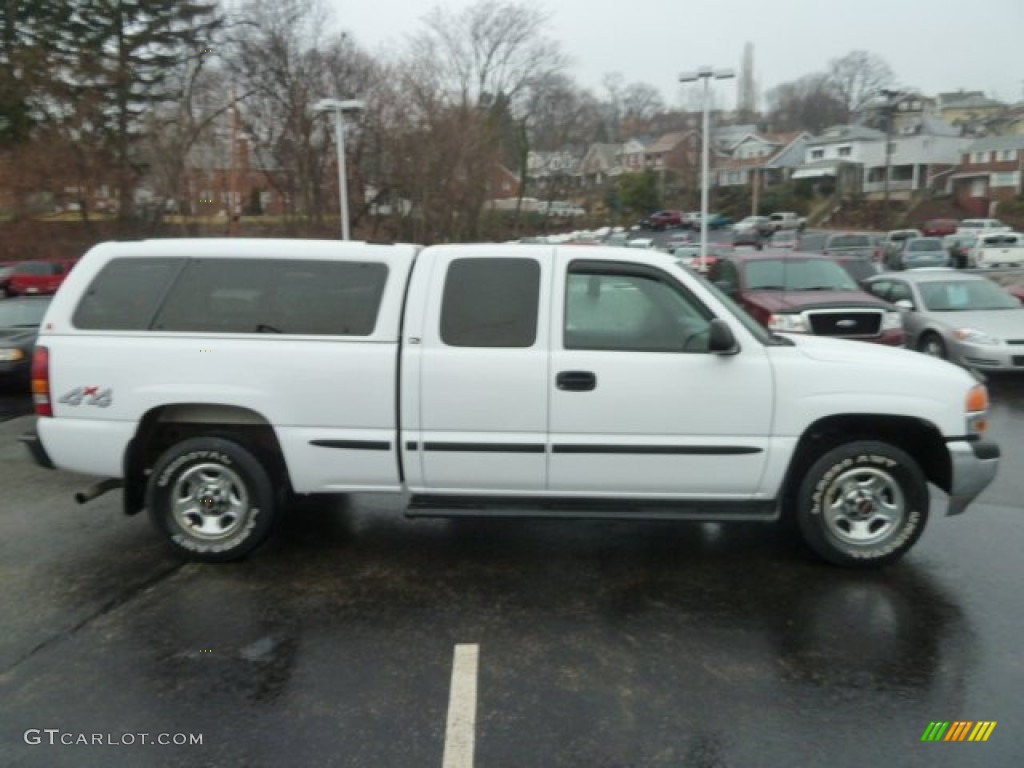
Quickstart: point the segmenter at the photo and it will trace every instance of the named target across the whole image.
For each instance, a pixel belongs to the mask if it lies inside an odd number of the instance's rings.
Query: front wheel
[[[929,333],[924,336],[919,345],[919,351],[927,355],[941,359],[947,359],[947,350],[944,342],[939,336],[934,333]]]
[[[219,437],[199,437],[185,440],[169,448],[154,465],[147,488],[147,508],[157,528],[164,533],[177,553],[189,559],[208,562],[221,562],[239,559],[249,554],[268,537],[277,511],[277,503],[269,473],[254,454],[237,442]]]
[[[831,449],[813,464],[801,484],[796,499],[796,517],[804,540],[821,558],[838,565],[857,567],[874,567],[894,562],[904,555],[918,539],[927,521],[929,498],[926,479],[916,462],[901,449],[883,442],[865,440],[847,443]]]

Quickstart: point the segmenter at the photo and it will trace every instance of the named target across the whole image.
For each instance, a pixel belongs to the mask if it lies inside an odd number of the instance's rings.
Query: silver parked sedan
[[[951,269],[939,268],[880,274],[865,281],[866,290],[901,308],[907,347],[972,368],[983,370],[1024,370],[1024,306],[1003,288],[987,278]]]

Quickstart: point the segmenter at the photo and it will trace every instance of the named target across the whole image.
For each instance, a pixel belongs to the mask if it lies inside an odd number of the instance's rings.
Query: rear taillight
[[[35,348],[31,371],[31,387],[35,411],[38,416],[52,417],[53,415],[50,393],[49,364],[49,352],[46,346],[36,346]]]

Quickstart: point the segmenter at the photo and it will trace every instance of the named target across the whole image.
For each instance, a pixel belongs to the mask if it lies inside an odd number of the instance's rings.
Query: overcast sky
[[[979,90],[1014,103],[1024,100],[1024,0],[733,0],[643,0],[536,0],[535,4],[551,14],[547,32],[572,59],[571,72],[577,81],[602,96],[601,80],[606,72],[621,71],[627,82],[644,81],[658,88],[670,106],[681,102],[677,73],[706,64],[739,70],[745,41],[754,43],[754,71],[761,90],[826,67],[829,60],[859,48],[881,55],[891,66],[900,86],[919,88],[926,94],[959,89]],[[325,0],[334,10],[337,24],[370,50],[401,45],[407,35],[420,29],[423,14],[435,5],[457,9],[470,5],[472,0]],[[734,104],[734,85],[721,95]]]

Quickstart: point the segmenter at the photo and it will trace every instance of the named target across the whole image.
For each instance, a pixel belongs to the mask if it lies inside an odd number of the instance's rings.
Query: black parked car
[[[52,297],[35,297],[11,298],[0,302],[0,386],[7,388],[12,387],[27,388],[30,377],[32,358],[39,327]]]

